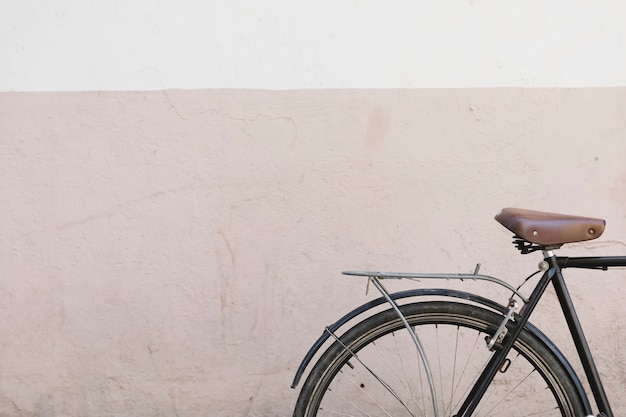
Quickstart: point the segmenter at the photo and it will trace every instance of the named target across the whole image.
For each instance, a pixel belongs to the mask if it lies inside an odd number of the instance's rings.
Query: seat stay
[[[467,396],[463,403],[454,415],[457,417],[471,417],[490,385],[506,357],[513,346],[545,291],[555,275],[558,268],[553,267],[544,272],[529,298],[528,304],[526,303],[513,323],[509,333],[501,344],[501,347],[493,355]],[[547,252],[545,257],[548,257]]]

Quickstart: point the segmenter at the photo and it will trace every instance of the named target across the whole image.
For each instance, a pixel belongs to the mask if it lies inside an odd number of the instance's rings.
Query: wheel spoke
[[[392,386],[388,383],[377,373],[371,368],[362,361],[358,355],[351,350],[339,340],[338,341],[346,351],[372,376],[383,387],[406,409],[412,417],[416,417],[413,413],[403,400],[397,393]],[[388,411],[368,393],[366,392],[367,397],[371,399],[379,408],[391,417]],[[356,386],[357,384],[352,378],[348,377],[351,382]],[[375,343],[371,344],[375,347]]]
[[[493,312],[465,304],[445,302],[425,302],[401,306],[400,309],[415,336],[419,335],[422,352],[418,352],[403,322],[399,321],[395,311],[381,312],[358,324],[336,340],[311,372],[298,401],[294,416],[340,416],[435,417],[433,395],[437,396],[437,408],[441,417],[452,417],[468,394],[492,355],[482,342],[485,336],[492,335],[503,317]],[[480,402],[474,415],[484,417],[557,416],[578,417],[585,412],[582,400],[572,381],[567,378],[568,373],[546,345],[532,334],[524,330],[514,345],[509,366],[499,372]],[[433,387],[425,376],[422,353],[431,360]]]

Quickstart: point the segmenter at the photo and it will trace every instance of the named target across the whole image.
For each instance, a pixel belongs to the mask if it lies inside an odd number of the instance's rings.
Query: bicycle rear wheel
[[[366,319],[349,330],[322,355],[307,378],[296,404],[294,416],[376,416],[450,417],[455,414],[492,354],[486,349],[484,337],[493,335],[502,320],[502,316],[483,308],[456,302],[429,301],[401,306],[400,309],[419,339],[429,363],[434,382],[433,387],[429,384],[423,364],[408,331],[393,310],[384,311]],[[475,412],[475,416],[559,416],[578,417],[586,415],[583,402],[570,375],[552,351],[540,339],[525,329],[516,342]],[[434,392],[437,414],[430,392]]]

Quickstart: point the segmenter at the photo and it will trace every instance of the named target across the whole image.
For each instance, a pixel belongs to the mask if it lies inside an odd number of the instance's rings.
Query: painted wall
[[[4,0],[0,17],[0,44],[4,53],[0,65],[0,91],[159,90],[169,88],[249,88],[258,89],[491,87],[495,86],[554,87],[620,86],[626,84],[626,59],[623,54],[626,32],[623,27],[626,5],[618,0],[603,1],[600,6],[581,0],[505,2],[494,0],[466,1],[393,0],[389,1],[364,0],[300,2],[284,0],[203,1],[195,0],[144,0],[95,2],[23,0],[19,2]]]
[[[289,414],[298,393],[288,388],[299,361],[326,325],[366,299],[364,281],[340,276],[341,269],[466,272],[482,261],[484,271],[518,284],[535,268],[537,256],[520,257],[509,243],[511,235],[492,219],[500,207],[515,206],[606,217],[609,226],[600,241],[574,245],[562,254],[623,254],[625,245],[626,145],[626,91],[621,50],[625,31],[617,25],[623,5],[611,1],[604,8],[573,2],[566,20],[559,7],[531,4],[535,13],[484,1],[464,4],[398,2],[384,8],[377,3],[349,2],[297,7],[285,2],[113,2],[107,5],[58,1],[35,6],[27,2],[6,4],[0,25],[3,55],[12,58],[0,61],[0,210],[5,218],[0,233],[0,416],[56,416],[253,416]],[[617,414],[626,404],[618,395],[625,384],[621,291],[623,271],[571,273],[570,285]],[[555,305],[543,303],[535,322],[571,354],[562,322],[554,319]],[[518,37],[529,21],[544,23]],[[507,296],[479,287],[496,298]]]

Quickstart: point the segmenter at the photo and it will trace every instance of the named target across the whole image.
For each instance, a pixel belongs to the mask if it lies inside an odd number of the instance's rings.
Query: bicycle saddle
[[[494,218],[514,234],[528,242],[539,245],[560,245],[568,243],[590,240],[600,237],[605,229],[605,220],[601,219],[544,212],[514,208],[503,208]]]

